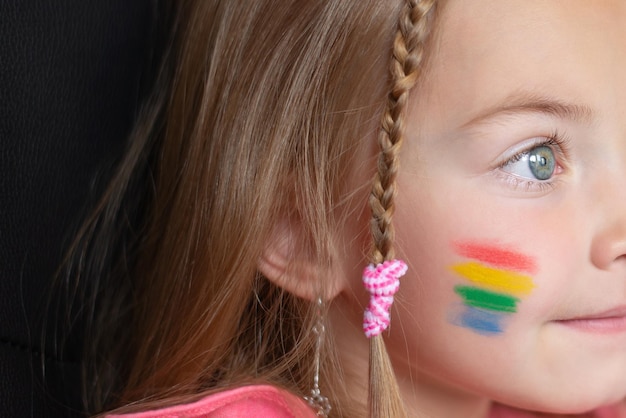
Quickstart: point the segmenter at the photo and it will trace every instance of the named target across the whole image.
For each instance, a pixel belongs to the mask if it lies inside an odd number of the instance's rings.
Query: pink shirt
[[[107,415],[107,417],[132,418],[177,418],[181,417],[190,418],[237,418],[242,417],[251,418],[255,417],[274,418],[313,418],[317,416],[304,400],[284,390],[268,385],[251,385],[212,394],[196,402],[164,408],[164,409],[119,415]]]
[[[212,394],[196,402],[164,408],[157,410],[119,415],[106,415],[110,418],[209,418],[237,418],[241,417],[250,418],[258,417],[271,418],[315,418],[316,414],[309,407],[304,400],[287,391],[268,385],[251,385]],[[547,415],[521,411],[495,404],[490,413],[490,418],[520,418],[559,417],[555,415]],[[602,408],[591,413],[579,416],[583,418],[626,418],[626,412],[623,405],[612,407]]]

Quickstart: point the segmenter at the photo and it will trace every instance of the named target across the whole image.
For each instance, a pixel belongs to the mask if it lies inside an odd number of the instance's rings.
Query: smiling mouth
[[[609,334],[613,333],[626,332],[626,305],[620,307],[597,313],[560,320],[554,321],[555,323],[570,327],[581,331],[602,334]]]

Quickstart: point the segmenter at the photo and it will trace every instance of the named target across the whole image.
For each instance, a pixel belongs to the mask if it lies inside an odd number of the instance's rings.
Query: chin
[[[512,394],[494,400],[500,403],[521,409],[545,413],[558,414],[582,414],[596,409],[601,407],[615,404],[623,400],[626,396],[626,383],[616,387],[607,387],[606,383],[598,385],[594,385],[591,381],[584,390],[580,386],[572,387],[565,385],[556,386],[540,393],[531,393],[526,389],[523,393],[523,397],[518,394]]]

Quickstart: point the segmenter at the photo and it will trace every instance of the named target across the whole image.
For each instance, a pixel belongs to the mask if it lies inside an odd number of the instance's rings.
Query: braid
[[[429,26],[427,17],[433,8],[435,0],[407,0],[400,16],[399,23],[393,46],[393,56],[391,68],[392,85],[381,123],[382,127],[378,139],[380,150],[377,170],[369,200],[372,213],[371,228],[374,246],[371,262],[377,264],[385,260],[392,259],[394,255],[393,245],[394,231],[391,221],[394,208],[393,201],[396,191],[395,181],[399,165],[397,156],[404,137],[404,116],[410,89],[417,83],[424,54],[424,46],[428,33]]]
[[[405,0],[405,4],[400,13],[398,28],[394,41],[391,71],[392,85],[381,123],[382,127],[378,138],[380,149],[376,173],[369,201],[372,213],[371,230],[373,240],[372,263],[377,264],[394,258],[394,229],[391,221],[394,209],[394,197],[396,193],[396,178],[399,166],[398,153],[404,137],[405,114],[410,90],[417,82],[423,62],[425,44],[430,28],[430,17],[434,10],[435,0]],[[392,367],[382,336],[378,335],[370,339],[370,365],[369,406],[371,418],[390,417],[394,418],[406,416]]]

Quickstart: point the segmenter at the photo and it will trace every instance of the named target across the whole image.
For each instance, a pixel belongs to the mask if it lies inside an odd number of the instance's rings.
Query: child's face
[[[437,380],[441,396],[454,396],[452,386],[521,407],[576,412],[617,400],[626,394],[626,2],[622,0],[452,0],[445,3],[425,85],[414,92],[401,159],[395,220],[399,257],[408,261],[410,272],[402,279],[389,335],[390,353],[400,373],[401,382],[418,381]]]

